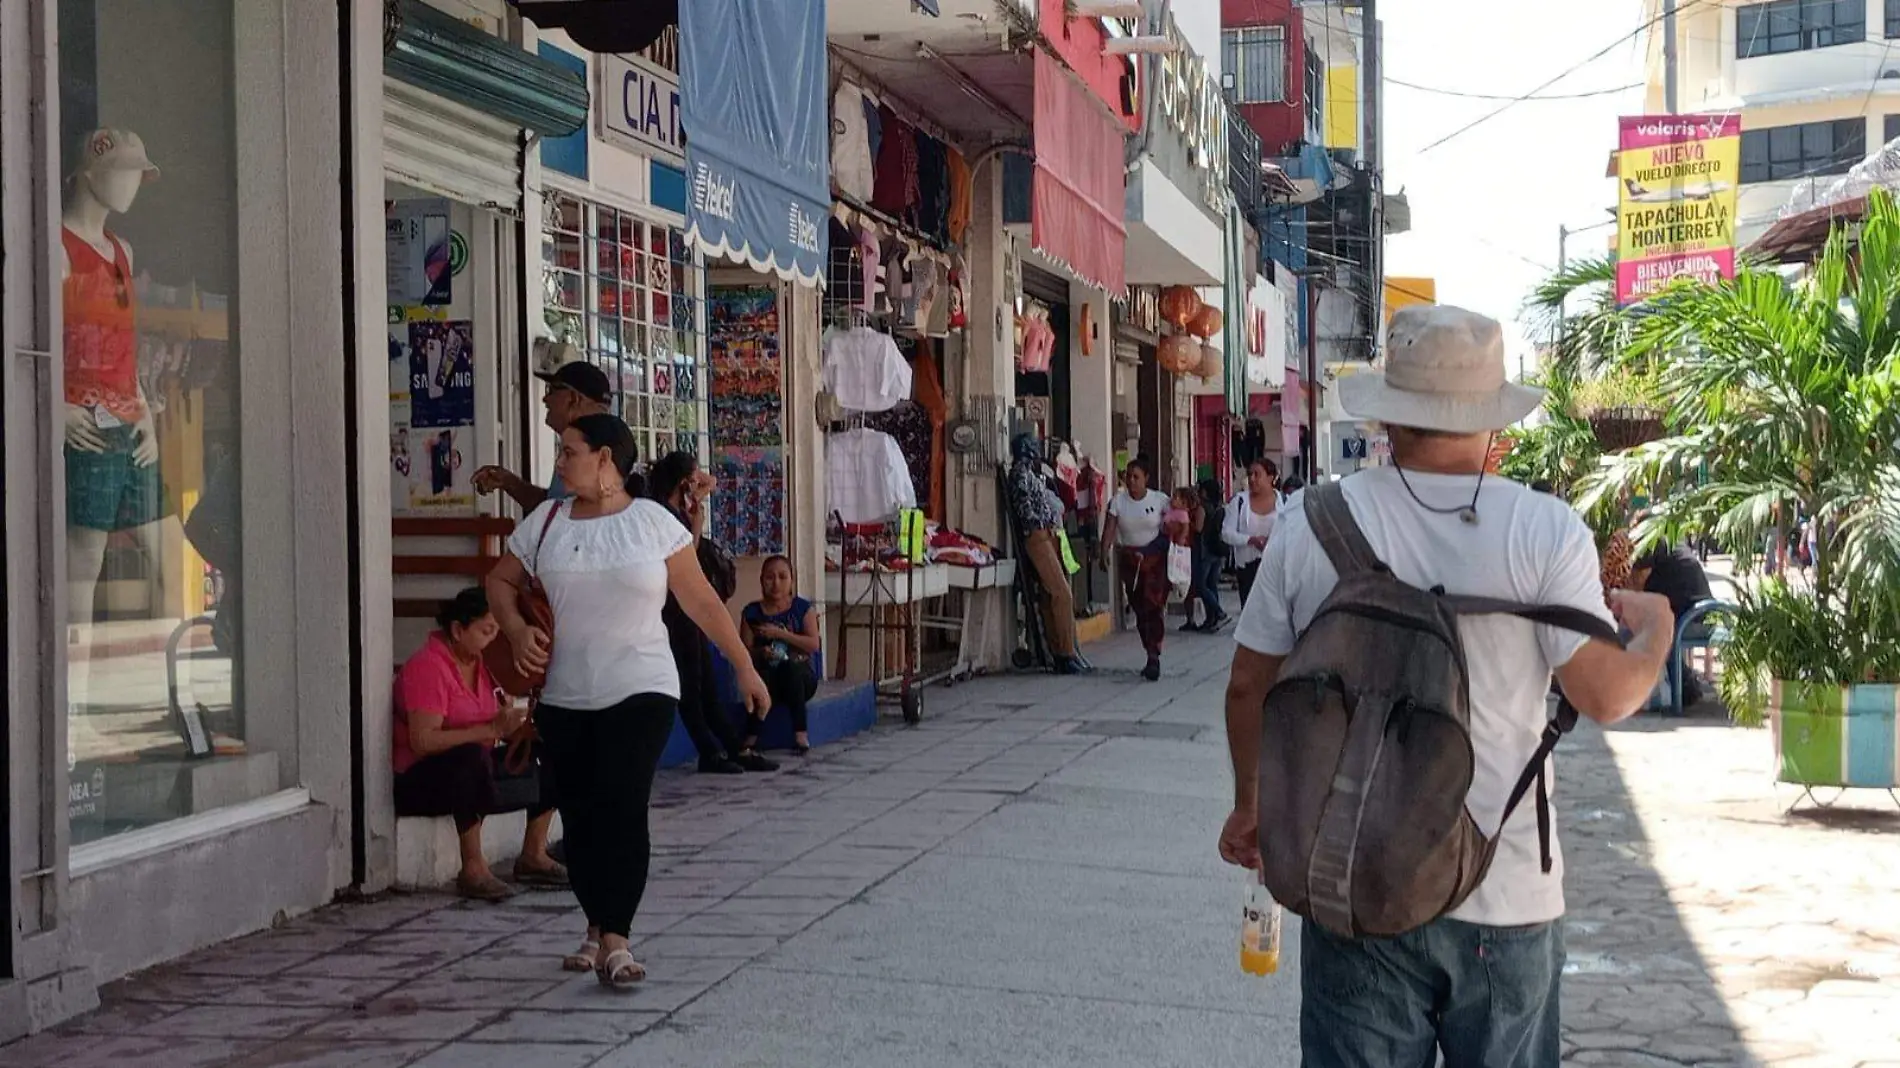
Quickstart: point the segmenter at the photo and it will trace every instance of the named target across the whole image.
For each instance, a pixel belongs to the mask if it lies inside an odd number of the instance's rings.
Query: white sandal
[[[635,960],[628,949],[622,948],[608,953],[597,969],[596,974],[601,985],[618,990],[630,989],[646,977],[646,968]]]
[[[598,940],[585,937],[579,948],[562,959],[563,971],[580,973],[597,970],[599,964],[599,954],[601,946]]]

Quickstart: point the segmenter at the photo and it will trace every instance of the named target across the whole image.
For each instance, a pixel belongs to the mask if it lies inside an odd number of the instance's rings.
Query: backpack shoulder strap
[[[1340,483],[1328,482],[1310,488],[1303,499],[1304,512],[1314,532],[1338,573],[1343,576],[1349,573],[1384,568],[1351,512]]]
[[[1595,615],[1570,606],[1548,605],[1534,605],[1494,598],[1453,595],[1445,595],[1440,600],[1459,615],[1478,615],[1495,614],[1512,615],[1530,622],[1552,626],[1621,646],[1624,642],[1616,628]]]

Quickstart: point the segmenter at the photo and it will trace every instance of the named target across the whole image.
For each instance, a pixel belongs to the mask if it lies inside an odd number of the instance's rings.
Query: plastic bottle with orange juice
[[[1277,972],[1280,960],[1282,929],[1281,907],[1272,898],[1256,873],[1249,881],[1243,903],[1243,923],[1241,935],[1240,961],[1243,972],[1256,976],[1268,976]]]

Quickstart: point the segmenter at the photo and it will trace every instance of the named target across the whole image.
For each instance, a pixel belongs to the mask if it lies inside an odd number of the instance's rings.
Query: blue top
[[[794,633],[802,633],[805,620],[813,607],[812,602],[802,597],[794,596],[790,608],[784,612],[768,615],[764,610],[761,602],[755,601],[747,605],[742,612],[742,619],[756,631],[760,625],[773,625]],[[768,662],[775,663],[790,659],[803,660],[808,658],[808,654],[781,641],[773,641],[762,646],[760,653]]]
[[[572,492],[566,487],[558,471],[558,466],[547,487],[547,500],[561,500],[573,496]]]

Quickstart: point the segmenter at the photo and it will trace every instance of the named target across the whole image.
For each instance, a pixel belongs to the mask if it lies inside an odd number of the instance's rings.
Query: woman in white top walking
[[[1127,602],[1134,612],[1138,632],[1148,659],[1141,675],[1152,682],[1160,677],[1160,658],[1165,630],[1165,610],[1171,587],[1167,574],[1168,541],[1163,529],[1170,502],[1167,494],[1151,488],[1153,463],[1145,454],[1130,460],[1123,474],[1124,487],[1109,503],[1102,544],[1114,547]]]
[[[1277,466],[1265,456],[1256,456],[1248,462],[1246,470],[1248,489],[1237,495],[1227,510],[1222,532],[1223,541],[1233,548],[1233,561],[1238,573],[1238,585],[1243,609],[1254,585],[1263,551],[1272,532],[1280,505]]]
[[[518,525],[487,583],[492,606],[524,672],[547,671],[536,717],[564,826],[570,882],[590,924],[586,943],[563,963],[575,970],[594,969],[603,985],[624,989],[646,976],[627,950],[630,926],[645,888],[650,858],[648,804],[655,772],[678,709],[680,682],[661,612],[669,592],[734,666],[748,710],[763,715],[771,701],[724,606],[701,571],[689,532],[663,505],[628,492],[636,446],[627,425],[609,414],[579,418],[563,432],[557,470],[572,498],[544,503]],[[530,574],[544,586],[554,615],[553,636],[524,619],[519,598]]]

